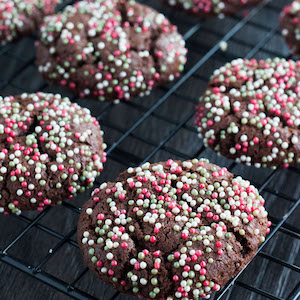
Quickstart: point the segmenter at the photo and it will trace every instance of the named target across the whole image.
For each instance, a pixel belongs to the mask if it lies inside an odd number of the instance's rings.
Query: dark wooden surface
[[[140,126],[113,151],[98,181],[113,180],[119,172],[131,165],[138,165],[193,109],[207,82],[209,76],[215,68],[236,57],[244,57],[278,24],[279,10],[287,2],[283,0],[273,0],[271,5],[261,11],[229,41],[226,53],[219,51],[207,62],[171,96]],[[26,91],[32,92],[41,89],[52,92],[57,92],[71,96],[68,92],[57,87],[44,85],[34,64],[34,39],[30,37],[11,45],[8,52],[0,56],[1,73],[0,78],[1,95],[17,94]],[[121,104],[114,106],[89,100],[77,100],[78,103],[91,109],[93,115],[97,116],[105,110],[101,123],[105,134],[105,141],[109,146],[119,139],[166,91],[166,87],[154,91],[150,96],[142,99],[134,99],[131,104]],[[249,266],[243,273],[239,280],[277,296],[285,299],[300,279],[299,273],[259,256]],[[0,261],[0,300],[70,299],[71,298],[5,264]],[[300,194],[299,173],[288,170],[280,170],[267,186],[267,190],[263,192],[270,215],[280,219],[287,213],[293,203],[285,198],[299,199]],[[33,267],[38,265],[41,260],[61,241],[33,226],[7,253]],[[204,21],[200,30],[187,43],[189,50],[187,71],[225,34],[240,21],[240,17],[229,17],[224,20],[210,20]],[[68,283],[72,282],[85,268],[78,247],[66,243],[43,265],[42,270]],[[202,144],[193,128],[193,117],[151,159],[151,161],[161,161],[171,157],[181,159],[198,155]],[[299,240],[279,231],[266,246],[263,251],[296,266],[300,265],[299,249],[300,245]],[[54,208],[41,219],[40,223],[63,235],[72,231],[76,225],[78,214],[63,206]],[[85,275],[75,286],[100,300],[108,300],[116,292],[96,278],[88,271]],[[0,214],[0,246],[2,250],[22,232],[26,224],[14,216],[5,217]],[[288,56],[289,52],[278,32],[254,57],[263,58],[278,56]],[[170,12],[159,4],[159,0],[143,1],[167,14],[174,23],[178,25],[180,32],[184,34],[198,21],[183,14]],[[259,187],[266,179],[272,170],[261,170],[237,165],[232,171],[252,181]],[[228,295],[226,299],[237,299],[258,300],[267,298],[235,285]],[[201,155],[220,165],[229,166],[232,162],[218,156],[207,148]],[[299,229],[299,207],[287,221],[288,226]],[[72,201],[78,208],[89,198],[89,192]],[[25,216],[32,219],[37,216],[38,212],[25,212]],[[117,299],[121,300],[137,298],[120,295]],[[267,191],[281,192],[282,198],[272,194]],[[17,75],[7,84],[2,84],[14,74]],[[142,142],[141,138],[145,139],[148,143]],[[71,239],[76,240],[75,234]]]

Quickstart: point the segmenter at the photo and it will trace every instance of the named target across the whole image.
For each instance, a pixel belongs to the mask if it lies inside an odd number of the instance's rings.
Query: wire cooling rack
[[[251,263],[219,292],[212,299],[296,299],[300,297],[299,222],[296,218],[299,214],[300,192],[299,168],[293,167],[286,170],[255,169],[251,167],[245,167],[218,156],[212,151],[204,147],[193,125],[194,107],[205,87],[210,75],[214,69],[237,57],[258,58],[276,57],[290,57],[289,52],[280,36],[278,21],[280,12],[287,1],[282,0],[263,1],[249,12],[221,20],[213,19],[200,21],[179,13],[175,13],[162,6],[157,0],[151,1],[139,1],[150,5],[166,14],[183,35],[189,49],[188,62],[185,73],[177,82],[156,90],[149,96],[116,105],[88,100],[78,100],[61,88],[47,85],[40,77],[34,64],[34,46],[35,36],[27,37],[20,41],[0,48],[0,95],[5,95],[39,91],[59,92],[91,110],[100,122],[105,133],[105,140],[108,145],[108,160],[98,183],[108,180],[114,180],[118,173],[129,166],[134,166],[147,161],[162,161],[168,158],[185,159],[196,157],[205,157],[252,181],[266,199],[266,205],[273,223],[271,232]],[[116,299],[120,300],[137,298],[122,295],[95,278],[82,263],[76,237],[76,224],[80,211],[80,207],[90,195],[84,194],[71,202],[67,201],[60,207],[45,209],[42,213],[26,212],[19,216],[0,217],[0,273],[4,273],[8,266],[25,274],[21,285],[17,286],[11,281],[10,286],[17,290],[14,294],[5,287],[10,279],[8,275],[5,279],[5,285],[1,283],[4,275],[0,275],[0,300],[16,299],[41,299],[44,294],[37,287],[30,298],[21,292],[29,276],[45,284],[42,289],[47,285],[47,293],[54,295],[53,299]],[[70,2],[66,0],[60,9]]]

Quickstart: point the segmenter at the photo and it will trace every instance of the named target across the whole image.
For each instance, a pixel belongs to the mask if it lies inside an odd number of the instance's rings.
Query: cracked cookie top
[[[78,226],[78,240],[86,262],[90,268],[103,280],[121,292],[149,299],[190,299],[207,298],[241,270],[251,259],[269,231],[266,211],[264,207],[264,200],[259,194],[256,188],[240,177],[235,177],[225,168],[221,168],[202,158],[184,162],[171,160],[156,164],[146,164],[136,168],[130,168],[119,176],[115,183],[104,183],[92,193],[92,197],[83,207]]]
[[[45,206],[52,206],[66,198],[70,199],[87,188],[92,186],[95,179],[103,168],[103,163],[106,159],[104,151],[103,134],[96,119],[90,115],[90,111],[72,102],[67,98],[63,98],[59,95],[41,93],[31,94],[23,94],[18,96],[0,97],[0,212],[7,214],[10,212],[20,214],[22,210],[37,210],[42,211]]]
[[[263,61],[237,59],[215,71],[196,109],[196,123],[200,135],[203,139],[205,144],[226,157],[248,165],[253,165],[257,167],[286,167],[300,163],[300,62],[276,58]]]
[[[46,0],[42,1],[36,0],[0,0],[0,44],[3,45],[7,43],[17,39],[22,36],[27,35],[35,31],[42,22],[44,16],[54,13],[55,8],[60,2],[60,0]]]
[[[37,63],[39,70],[46,79],[70,88],[73,92],[81,97],[88,97],[97,99],[101,101],[109,101],[128,100],[134,96],[142,96],[149,93],[156,86],[161,85],[176,78],[183,69],[186,59],[185,43],[177,29],[161,14],[147,6],[139,4],[132,0],[99,0],[94,2],[81,1],[72,6],[67,6],[62,13],[48,17],[41,28],[40,39],[37,50]]]

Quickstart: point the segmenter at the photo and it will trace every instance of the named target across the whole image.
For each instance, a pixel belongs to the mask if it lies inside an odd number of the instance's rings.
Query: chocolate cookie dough
[[[212,17],[216,16],[222,19],[226,15],[232,15],[238,12],[243,9],[253,6],[261,2],[261,0],[163,0],[168,6],[173,7],[181,11],[185,11],[189,14],[193,15],[200,18]]]
[[[202,158],[184,162],[171,160],[156,164],[145,164],[140,167],[127,169],[114,183],[104,183],[92,193],[92,198],[84,205],[78,224],[78,240],[86,263],[97,276],[120,292],[148,299],[192,299],[207,298],[238,273],[251,259],[269,231],[270,223],[267,219],[267,213],[264,207],[264,200],[259,194],[256,188],[240,177],[235,177],[225,168],[221,168]]]
[[[54,13],[55,7],[59,4],[60,0],[48,0],[44,1],[34,0],[0,0],[0,46],[19,38],[28,35],[33,32],[37,30],[39,26],[42,22],[44,16]]]
[[[273,168],[286,167],[300,163],[300,62],[276,58],[263,61],[237,59],[215,71],[196,109],[196,126],[198,126],[199,136],[204,139],[204,144],[230,159],[234,159],[238,162],[259,167],[269,167]]]
[[[52,206],[66,198],[71,199],[78,193],[92,186],[96,176],[102,171],[106,156],[104,152],[103,134],[96,119],[90,115],[90,111],[72,102],[67,98],[63,98],[59,95],[41,93],[31,94],[24,94],[18,96],[0,97],[0,213],[8,214],[9,212],[20,214],[22,210],[36,210],[41,211],[48,206]]]
[[[284,8],[280,18],[281,32],[288,46],[294,54],[299,55],[300,55],[300,0],[296,1],[294,1],[289,5],[285,7]]]
[[[43,77],[50,81],[55,82],[67,87],[81,97],[95,98],[101,101],[111,101],[128,100],[134,96],[143,96],[150,93],[153,88],[175,79],[183,69],[186,59],[185,42],[175,27],[161,14],[147,6],[139,4],[132,0],[99,0],[93,2],[81,1],[72,6],[67,6],[63,12],[47,18],[45,23],[41,28],[40,40],[37,50],[37,64]]]

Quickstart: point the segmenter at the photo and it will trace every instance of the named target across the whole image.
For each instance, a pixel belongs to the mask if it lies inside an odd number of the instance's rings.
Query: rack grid
[[[20,41],[0,48],[0,63],[2,71],[0,77],[0,95],[17,94],[23,92],[49,91],[62,93],[78,103],[91,109],[105,132],[105,140],[108,145],[108,159],[104,170],[96,184],[109,180],[113,180],[120,171],[130,166],[138,165],[148,161],[162,161],[168,158],[189,159],[195,157],[205,157],[218,164],[224,165],[231,171],[252,181],[264,196],[272,223],[271,232],[250,264],[215,295],[212,299],[296,299],[300,297],[300,272],[298,252],[300,248],[300,232],[297,217],[299,213],[300,195],[299,178],[300,170],[297,166],[284,170],[260,170],[249,167],[245,167],[218,156],[202,144],[193,125],[194,107],[213,70],[236,57],[257,58],[278,57],[293,58],[280,37],[278,20],[280,12],[287,1],[282,0],[264,0],[247,14],[228,17],[223,20],[197,20],[180,13],[173,13],[154,0],[140,2],[148,4],[164,12],[183,34],[189,50],[188,63],[185,72],[177,82],[155,90],[150,96],[117,105],[89,100],[78,100],[66,91],[54,86],[50,86],[41,79],[34,65],[34,42],[37,36],[31,36]],[[82,263],[78,269],[66,279],[62,279],[53,270],[48,271],[50,264],[56,268],[54,261],[58,253],[63,252],[61,263],[67,260],[68,251],[76,252],[76,257],[80,257],[78,245],[76,241],[76,221],[81,211],[80,204],[88,199],[88,194],[83,194],[79,200],[65,201],[60,208],[46,209],[40,213],[25,212],[20,216],[0,217],[0,228],[5,228],[7,219],[12,219],[11,224],[17,224],[9,234],[0,233],[0,263],[4,263],[44,283],[69,297],[82,300],[93,299],[137,299],[119,294],[97,280],[90,280],[88,289],[85,286],[90,272]],[[31,263],[19,255],[22,249],[20,244],[30,242],[33,232],[39,232],[36,247],[43,243],[46,236],[52,241],[50,246]],[[65,214],[75,222],[68,224],[66,232],[60,232],[59,228],[63,226]],[[51,215],[54,211],[64,216],[56,222]],[[59,9],[70,3],[75,1],[65,1]],[[224,45],[229,48],[224,52]]]

